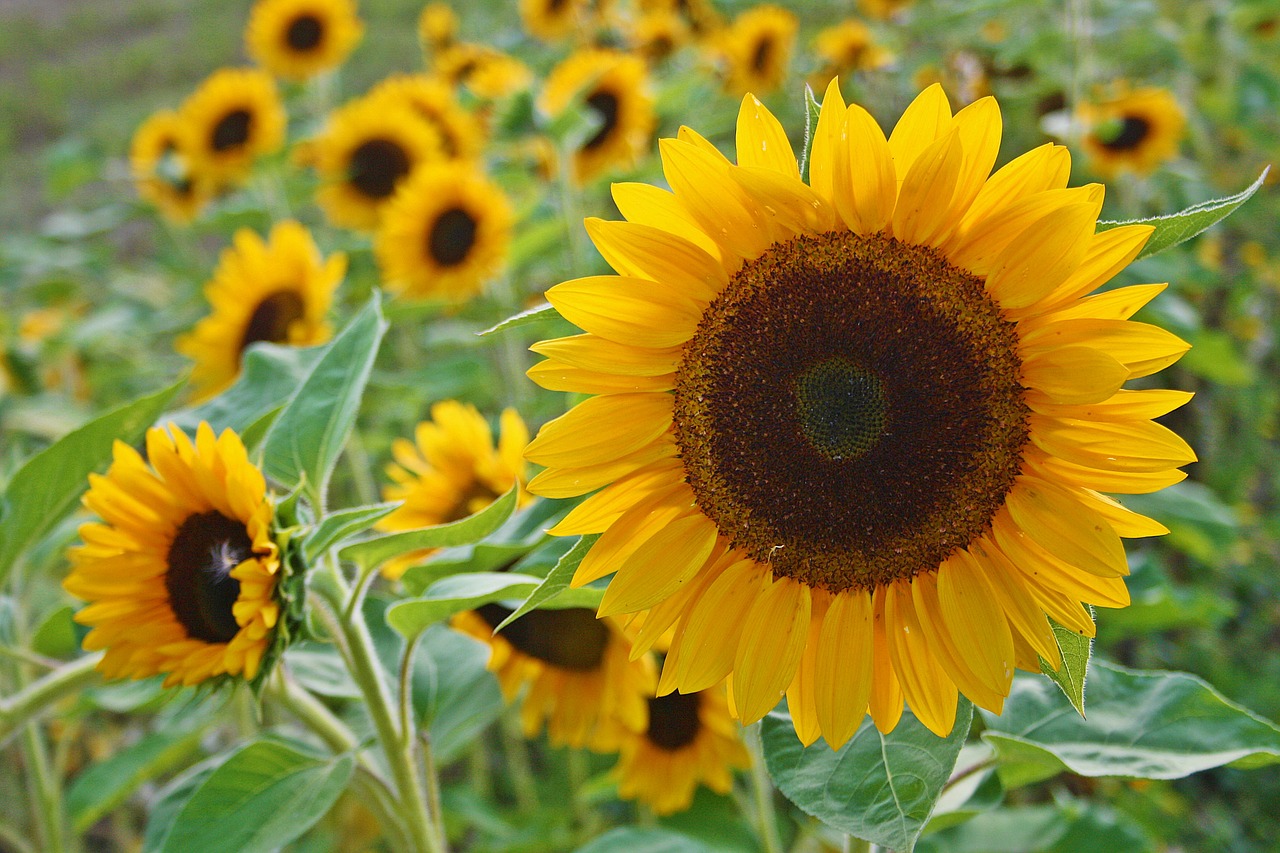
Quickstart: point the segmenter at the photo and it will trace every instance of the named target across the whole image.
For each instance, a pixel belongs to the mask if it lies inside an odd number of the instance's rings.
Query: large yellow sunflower
[[[645,730],[624,735],[621,741],[619,762],[612,772],[619,782],[619,795],[625,799],[638,799],[648,804],[656,815],[665,815],[685,810],[691,805],[698,784],[702,783],[717,793],[728,794],[733,788],[733,769],[746,769],[751,761],[739,735],[739,727],[729,712],[723,684],[710,689],[691,693],[672,693],[648,699],[648,721]]]
[[[176,349],[196,361],[191,377],[198,398],[210,397],[227,387],[239,375],[244,352],[251,345],[262,341],[308,347],[328,340],[332,331],[325,319],[335,291],[346,272],[346,253],[338,252],[324,259],[304,226],[294,221],[284,221],[274,226],[266,242],[248,228],[237,231],[232,246],[224,251],[205,291],[213,312],[177,341]]]
[[[646,630],[676,630],[664,668],[664,687],[693,693],[730,676],[731,698],[744,723],[760,719],[785,691],[801,739],[843,744],[868,710],[882,732],[894,728],[906,703],[934,733],[952,729],[958,690],[986,709],[1000,710],[1015,667],[1038,670],[1037,654],[1057,665],[1059,656],[1047,616],[1085,635],[1095,632],[1086,604],[1126,606],[1124,538],[1162,534],[1166,529],[1101,494],[1147,492],[1181,480],[1194,452],[1153,419],[1186,402],[1189,393],[1121,388],[1174,362],[1188,345],[1161,329],[1127,319],[1164,286],[1140,285],[1088,296],[1136,256],[1153,229],[1139,224],[1094,233],[1103,191],[1099,184],[1068,189],[1069,152],[1045,144],[989,175],[1002,135],[998,105],[988,97],[953,115],[940,86],[925,90],[907,109],[888,139],[861,106],[845,106],[833,80],[821,108],[806,186],[782,126],[753,96],[745,97],[738,119],[736,166],[690,129],[660,144],[669,192],[645,185],[615,184],[614,197],[627,222],[587,221],[588,233],[618,276],[594,276],[554,286],[547,299],[588,334],[536,344],[549,363],[577,373],[577,390],[596,395],[542,428],[525,457],[548,468],[529,483],[534,494],[566,498],[601,488],[552,530],[558,534],[604,533],[580,565],[576,584],[614,574],[599,613],[648,612]]]
[[[369,92],[367,97],[372,100],[384,98],[390,103],[408,107],[431,125],[437,131],[444,156],[454,159],[472,159],[480,157],[485,142],[486,132],[482,123],[460,105],[451,86],[442,79],[424,74],[398,74],[386,78]]]
[[[439,297],[452,300],[464,299],[477,294],[484,282],[504,264],[512,229],[511,207],[500,188],[467,163],[453,162],[423,166],[403,184],[387,208],[376,236],[375,251],[387,289],[414,297]]]
[[[442,141],[434,127],[407,105],[388,104],[384,98],[373,99],[365,97],[334,111],[324,132],[309,143],[306,160],[317,170],[321,182],[316,201],[333,224],[354,229],[372,230],[377,226],[382,209],[400,185],[418,165],[443,158]]]
[[[285,139],[286,115],[275,84],[269,73],[256,69],[224,68],[213,73],[182,105],[180,115],[184,130],[189,136],[188,146],[197,171],[204,171],[220,183],[233,182],[245,177],[256,158],[280,149]]]
[[[354,0],[257,0],[251,11],[245,35],[247,53],[252,59],[277,76],[288,79],[302,80],[337,67],[345,60],[363,35],[363,25],[358,16]]]
[[[255,678],[281,613],[276,594],[280,565],[278,549],[272,535],[273,508],[261,472],[250,463],[240,438],[228,429],[216,438],[208,423],[200,423],[194,443],[175,426],[148,430],[145,460],[134,448],[117,441],[112,465],[105,476],[91,475],[84,505],[104,520],[80,526],[83,545],[69,551],[73,569],[63,583],[65,590],[91,603],[76,614],[76,621],[93,627],[84,640],[86,650],[107,649],[98,667],[108,678],[143,678],[164,673],[166,686],[196,684],[219,675]]]
[[[798,27],[798,20],[792,12],[774,5],[760,5],[744,11],[735,18],[730,26],[719,34],[720,47],[725,63],[725,87],[733,93],[756,92],[763,94],[777,89],[786,77]]]
[[[522,491],[517,502],[524,506],[532,499],[523,490],[526,466],[522,456],[529,439],[528,429],[514,408],[505,410],[500,418],[500,435],[496,447],[489,424],[473,405],[450,400],[435,403],[431,408],[431,420],[417,424],[414,443],[400,437],[391,444],[395,461],[385,469],[394,483],[383,490],[384,501],[400,501],[404,504],[378,523],[378,529],[390,532],[436,525],[459,520],[483,509],[518,483]],[[382,573],[394,580],[432,551],[418,551],[388,562]]]
[[[197,217],[214,195],[214,188],[208,176],[196,170],[188,149],[190,139],[183,131],[180,116],[170,109],[151,114],[138,128],[133,137],[130,150],[130,165],[134,184],[140,197],[158,207],[165,216],[177,222],[188,222]]]
[[[1170,91],[1155,87],[1145,87],[1131,91],[1122,85],[1110,98],[1096,103],[1082,104],[1078,112],[1086,129],[1082,141],[1094,169],[1106,178],[1124,170],[1147,175],[1176,156],[1185,129],[1185,115]]]
[[[601,120],[601,127],[574,152],[573,173],[577,181],[588,181],[610,167],[631,165],[646,148],[655,123],[652,95],[648,91],[647,69],[642,58],[603,48],[577,51],[555,67],[548,77],[539,100],[539,108],[548,115],[558,116],[574,105],[582,104]]]

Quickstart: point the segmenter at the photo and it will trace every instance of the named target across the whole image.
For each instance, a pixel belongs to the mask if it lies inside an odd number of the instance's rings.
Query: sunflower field
[[[579,851],[583,853],[1117,853],[1275,850],[1280,833],[1280,188],[1280,7],[1272,0],[776,0],[533,0],[469,4],[448,0],[11,1],[0,5],[0,841],[0,853],[83,851]]]

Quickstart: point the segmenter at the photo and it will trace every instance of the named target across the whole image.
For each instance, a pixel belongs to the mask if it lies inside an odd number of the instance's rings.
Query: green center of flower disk
[[[677,370],[674,407],[675,432],[689,483],[700,507],[732,544],[781,575],[834,592],[873,588],[933,567],[986,531],[1019,472],[1029,433],[1016,330],[985,292],[982,280],[951,265],[939,252],[883,236],[834,232],[777,243],[759,258],[745,264],[705,312]]]
[[[699,715],[701,700],[698,693],[685,694],[674,692],[667,695],[648,699],[649,721],[645,736],[655,747],[672,752],[682,749],[695,741],[701,729],[701,723]]]
[[[609,639],[609,627],[596,618],[595,611],[586,607],[554,610],[533,609],[508,625],[499,634],[516,649],[528,656],[561,669],[577,672],[593,672],[601,667]],[[515,611],[500,604],[490,603],[477,608],[475,613],[494,629]]]
[[[165,583],[172,612],[189,637],[209,643],[228,643],[240,629],[232,611],[240,592],[240,582],[229,575],[231,570],[252,555],[252,543],[244,524],[214,510],[188,516],[177,531],[167,553]]]
[[[285,31],[285,41],[289,48],[298,51],[311,51],[321,44],[324,31],[323,22],[316,16],[309,14],[304,14],[295,18],[290,22]]]

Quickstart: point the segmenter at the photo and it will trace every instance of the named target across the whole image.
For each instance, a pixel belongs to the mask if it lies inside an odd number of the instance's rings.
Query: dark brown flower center
[[[311,51],[321,44],[324,32],[323,22],[316,16],[309,14],[303,14],[292,20],[285,31],[285,40],[289,48],[302,52]]]
[[[469,212],[461,208],[450,208],[437,217],[430,230],[428,237],[428,249],[431,260],[441,266],[453,266],[464,262],[469,256],[476,241],[478,223]]]
[[[1140,146],[1150,133],[1151,125],[1146,119],[1138,116],[1127,115],[1104,127],[1099,132],[1099,140],[1104,147],[1111,150],[1122,151],[1131,150]]]
[[[258,342],[288,343],[290,326],[305,315],[305,304],[301,295],[294,290],[282,290],[271,293],[260,301],[251,315],[240,342],[239,352],[242,353],[251,345]]]
[[[392,194],[401,178],[408,174],[412,165],[409,155],[401,145],[394,141],[386,139],[370,139],[357,146],[351,154],[348,171],[349,181],[358,191],[372,199],[384,199]]]
[[[978,278],[949,264],[939,252],[883,236],[836,232],[781,242],[742,268],[705,312],[676,372],[674,426],[686,473],[701,509],[734,545],[782,575],[833,591],[870,588],[932,568],[987,529],[1018,474],[1028,431],[1014,324],[1005,320]]]
[[[470,508],[480,502],[486,506],[501,496],[485,484],[477,481],[471,484],[466,491],[462,493],[448,514],[440,522],[446,523],[460,520],[467,517],[477,511]]]
[[[758,41],[752,53],[751,64],[752,69],[758,73],[762,73],[767,70],[774,50],[774,41],[772,37],[768,35],[764,35]]]
[[[243,147],[249,139],[253,115],[248,109],[238,109],[225,114],[214,126],[211,139],[211,144],[214,151],[221,152]]]
[[[172,612],[189,637],[211,643],[228,643],[240,628],[232,612],[241,590],[239,581],[229,575],[231,570],[252,555],[252,542],[243,523],[229,518],[215,510],[189,516],[179,528],[168,550],[165,583]]]
[[[674,692],[667,695],[648,699],[649,719],[646,737],[653,745],[663,750],[672,752],[682,749],[695,741],[701,729],[699,714],[701,701],[698,693],[685,694]]]
[[[499,634],[518,650],[528,656],[562,669],[578,672],[591,672],[600,668],[609,639],[609,627],[596,618],[594,610],[585,607],[557,610],[532,610],[509,625]],[[488,624],[495,627],[514,611],[501,605],[491,603],[479,607],[475,612]]]
[[[593,136],[583,144],[584,150],[592,150],[601,146],[610,138],[618,122],[620,104],[617,95],[611,92],[601,90],[593,93],[585,99],[586,104],[601,120],[602,124]]]

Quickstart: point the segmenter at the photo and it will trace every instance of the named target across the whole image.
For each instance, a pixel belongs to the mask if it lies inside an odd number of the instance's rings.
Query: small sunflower
[[[378,529],[390,532],[436,525],[463,519],[483,509],[518,483],[522,491],[517,502],[524,506],[532,499],[523,490],[526,466],[521,456],[529,438],[527,427],[514,409],[504,410],[500,422],[500,435],[496,448],[489,424],[473,405],[450,400],[435,403],[431,408],[431,420],[417,424],[414,443],[400,437],[391,444],[395,461],[385,468],[394,484],[383,489],[384,500],[404,503],[378,524]],[[382,573],[391,579],[397,579],[407,568],[429,555],[432,551],[420,551],[389,562]]]
[[[627,30],[627,37],[630,47],[651,62],[658,62],[667,58],[688,42],[691,36],[689,27],[681,16],[674,11],[660,10],[642,14],[632,27]]]
[[[730,714],[723,684],[707,690],[691,693],[672,693],[648,699],[648,723],[643,731],[630,733],[621,739],[620,759],[612,774],[619,780],[619,795],[625,799],[638,799],[648,804],[655,814],[661,816],[685,810],[690,806],[699,782],[721,795],[732,791],[734,769],[746,769],[751,761],[739,735],[739,727]]]
[[[858,4],[863,13],[870,17],[881,20],[886,20],[895,17],[912,4],[913,0],[859,0]]]
[[[152,115],[140,125],[134,135],[130,150],[130,165],[135,186],[140,197],[158,207],[165,216],[177,222],[189,222],[198,216],[213,197],[213,187],[207,177],[194,169],[192,159],[187,149],[189,142],[178,113],[166,109]]]
[[[237,231],[232,247],[224,251],[205,291],[213,312],[198,323],[192,331],[178,340],[175,348],[195,361],[192,379],[198,399],[208,398],[230,385],[240,373],[244,351],[251,345],[261,341],[305,347],[322,343],[329,339],[332,330],[325,319],[334,293],[346,272],[346,254],[338,252],[324,259],[306,229],[295,221],[284,221],[273,227],[267,243],[248,228]]]
[[[569,38],[582,31],[590,11],[590,0],[519,0],[519,13],[523,27],[529,35],[546,42],[554,42]]]
[[[1159,166],[1175,157],[1185,129],[1185,115],[1170,91],[1155,87],[1145,87],[1131,91],[1121,86],[1115,96],[1099,102],[1082,105],[1079,112],[1086,129],[1082,142],[1094,168],[1101,175],[1109,177],[1121,171],[1149,174]]]
[[[369,92],[367,98],[371,100],[384,99],[389,103],[408,107],[434,128],[438,135],[444,156],[451,159],[474,159],[479,157],[485,143],[485,129],[481,122],[461,106],[449,84],[442,79],[424,74],[400,74],[386,78]]]
[[[272,533],[273,509],[261,472],[251,464],[239,437],[228,429],[216,438],[208,423],[199,424],[195,442],[175,427],[149,429],[146,438],[146,461],[134,448],[117,441],[112,464],[105,476],[92,475],[83,504],[104,520],[80,526],[83,545],[69,551],[73,569],[63,583],[67,592],[91,603],[76,614],[76,621],[93,627],[83,641],[87,650],[107,649],[98,667],[108,678],[143,678],[163,673],[165,686],[197,684],[222,675],[254,679],[271,644],[281,613],[277,592],[281,569],[279,550]]]
[[[245,35],[247,52],[252,59],[278,77],[294,80],[303,80],[332,69],[342,64],[363,35],[363,25],[358,16],[353,0],[257,0],[251,11]]]
[[[477,293],[486,280],[504,264],[512,230],[511,206],[499,187],[464,163],[440,163],[422,167],[404,183],[386,209],[375,239],[375,252],[387,289],[413,297],[441,297],[451,300],[465,299]]]
[[[453,85],[463,87],[482,100],[498,100],[528,88],[533,79],[532,73],[527,66],[514,57],[490,46],[470,43],[457,43],[435,55],[433,70]]]
[[[870,29],[860,21],[848,20],[819,32],[814,40],[814,52],[823,64],[814,78],[818,85],[851,72],[876,70],[884,68],[891,64],[895,57],[889,50],[876,43]]]
[[[407,106],[396,108],[379,99],[362,98],[343,107],[332,114],[324,132],[308,145],[308,161],[319,174],[321,185],[317,192],[317,202],[334,225],[370,231],[376,227],[382,210],[400,185],[418,165],[443,158],[441,139],[433,126]]]
[[[534,737],[545,724],[550,743],[605,752],[618,749],[628,733],[642,731],[647,721],[647,696],[652,696],[656,685],[656,671],[649,654],[631,660],[632,645],[619,625],[610,619],[597,619],[589,608],[530,611],[495,635],[494,628],[513,612],[496,603],[456,615],[451,624],[456,629],[489,645],[492,653],[487,668],[494,673],[508,702],[514,701],[524,684],[529,686],[520,711],[525,736]]]
[[[589,180],[612,166],[631,165],[646,148],[655,123],[652,97],[649,92],[646,65],[640,58],[611,50],[589,49],[575,53],[555,67],[548,77],[539,100],[539,108],[548,115],[557,116],[576,104],[584,104],[601,122],[601,127],[574,153],[573,174],[579,182]]]
[[[716,34],[723,26],[723,21],[711,0],[639,0],[638,9],[642,16],[657,14],[661,15],[670,14],[677,15],[686,25],[695,38],[700,39]]]
[[[209,77],[182,105],[180,115],[196,171],[205,171],[219,183],[235,182],[246,175],[257,157],[280,150],[285,140],[286,115],[275,84],[269,73],[256,69],[227,69],[219,70]]]
[[[1048,618],[1090,637],[1096,628],[1083,602],[1108,608],[1128,605],[1123,537],[1151,536],[1167,530],[1102,493],[1145,493],[1179,481],[1194,452],[1154,419],[1187,402],[1189,393],[1121,388],[1176,361],[1188,346],[1167,331],[1128,319],[1165,285],[1138,285],[1089,296],[1138,254],[1153,228],[1135,224],[1095,233],[1103,187],[1067,188],[1070,155],[1062,146],[1042,145],[990,175],[1003,126],[995,99],[980,100],[953,115],[940,86],[917,96],[888,138],[862,107],[845,105],[833,80],[816,125],[809,182],[803,183],[784,128],[753,96],[745,97],[738,117],[736,166],[692,130],[660,143],[669,192],[640,184],[615,184],[614,197],[627,222],[587,221],[587,231],[618,276],[594,276],[554,286],[547,299],[587,334],[535,344],[548,367],[576,378],[562,385],[594,396],[543,427],[525,457],[548,468],[529,482],[533,494],[567,498],[603,487],[552,529],[558,535],[602,533],[576,572],[578,585],[614,573],[599,614],[648,613],[644,628],[653,636],[674,625],[662,691],[697,692],[729,676],[733,705],[747,724],[765,715],[785,692],[801,740],[844,744],[868,710],[881,732],[895,728],[906,702],[929,729],[944,736],[953,726],[958,692],[999,713],[1016,667],[1039,671],[1038,655],[1057,666],[1060,658]]]
[[[798,20],[792,12],[774,5],[760,5],[749,9],[737,16],[729,27],[720,34],[720,50],[726,62],[725,87],[735,93],[753,92],[766,93],[777,89],[786,77],[798,27]]]
[[[459,26],[457,15],[448,4],[441,2],[432,2],[423,7],[418,19],[418,34],[424,53],[436,53],[447,49],[455,43]]]

